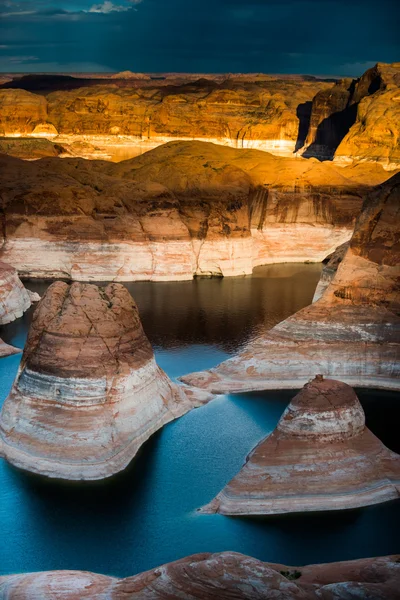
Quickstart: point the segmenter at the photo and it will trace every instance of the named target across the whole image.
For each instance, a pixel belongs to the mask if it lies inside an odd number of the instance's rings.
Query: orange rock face
[[[322,90],[314,97],[306,143],[302,151],[304,156],[316,156],[323,159],[330,159],[334,157],[335,162],[347,164],[356,161],[369,161],[381,163],[388,169],[399,169],[400,161],[399,124],[400,120],[400,63],[388,64],[378,63],[357,80],[339,80],[333,88]]]
[[[255,150],[239,150],[202,142],[172,142],[134,159],[117,164],[77,159],[46,159],[29,163],[5,156],[0,159],[3,176],[0,186],[2,208],[5,214],[4,242],[1,251],[1,257],[16,266],[21,273],[34,277],[65,277],[77,280],[175,280],[190,279],[195,275],[241,275],[251,273],[254,266],[279,262],[320,261],[340,244],[349,239],[364,196],[373,185],[387,178],[388,174],[382,167],[374,165],[343,168],[304,159],[279,157]]]
[[[302,387],[316,372],[340,379],[355,386],[366,386],[399,389],[400,329],[399,305],[400,301],[399,233],[400,215],[400,175],[395,175],[366,199],[348,249],[333,279],[317,302],[303,309],[251,343],[239,354],[209,371],[183,377],[183,381],[220,393],[257,389]]]
[[[390,556],[327,564],[321,564],[295,568],[282,565],[265,563],[244,555],[232,552],[224,552],[219,554],[197,554],[138,575],[121,580],[87,572],[71,571],[60,571],[15,575],[0,577],[0,595],[8,600],[111,600],[145,600],[149,599],[170,600],[177,598],[196,600],[266,600],[272,598],[279,600],[335,600],[347,598],[369,598],[376,600],[394,600],[398,598],[399,556]]]
[[[320,90],[332,86],[329,82],[289,77],[238,78],[230,77],[218,82],[209,77],[196,81],[180,80],[176,76],[160,83],[153,81],[140,82],[135,78],[130,86],[124,74],[118,74],[118,79],[112,79],[110,83],[104,80],[88,87],[85,81],[74,86],[72,78],[64,78],[60,83],[61,90],[48,93],[41,89],[41,96],[23,90],[7,89],[0,90],[0,125],[6,133],[32,134],[36,126],[48,124],[52,133],[103,136],[133,136],[140,140],[154,140],[159,143],[172,139],[203,139],[240,147],[257,147],[285,154],[292,153],[298,141],[300,118],[307,117],[312,98]],[[41,112],[33,117],[33,107],[25,112],[14,108],[20,101],[23,107],[29,97],[30,102],[37,102]],[[31,78],[26,78],[27,87],[33,83]],[[64,89],[67,84],[78,89]],[[46,76],[42,83],[46,87]]]
[[[121,284],[110,284],[105,289],[93,285],[76,283],[70,286],[62,282],[57,282],[50,286],[35,312],[19,371],[11,391],[3,406],[0,418],[0,432],[3,456],[16,466],[52,477],[71,479],[101,479],[122,470],[133,458],[143,442],[162,426],[210,398],[173,383],[156,364],[152,349],[142,329],[136,305],[127,290]]]
[[[244,466],[238,474],[202,512],[217,512],[228,515],[258,515],[297,512],[348,509],[400,498],[400,456],[387,449],[365,426],[364,412],[352,388],[340,382],[318,376],[295,396],[281,418],[275,430],[250,453]]]

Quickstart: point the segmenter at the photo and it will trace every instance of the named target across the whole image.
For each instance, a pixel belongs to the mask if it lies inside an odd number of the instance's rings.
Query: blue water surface
[[[400,515],[398,502],[358,510],[249,519],[199,514],[196,509],[209,502],[240,469],[248,452],[271,431],[294,393],[288,390],[223,396],[169,424],[151,438],[125,472],[102,482],[58,482],[21,472],[0,459],[0,574],[55,569],[81,569],[119,576],[128,576],[193,553],[232,550],[251,555],[264,560],[294,565],[347,559],[399,552]],[[253,277],[160,284],[138,283],[128,285],[139,306],[144,328],[155,350],[158,363],[173,378],[188,372],[210,367],[230,356],[251,338],[310,302],[320,271],[319,265],[277,265],[257,270]],[[358,390],[359,396],[366,410],[368,426],[393,450],[400,451],[396,428],[400,418],[399,399],[395,394],[370,390]],[[21,320],[2,328],[0,335],[6,341],[23,348],[31,317],[31,310]],[[11,387],[20,359],[19,355],[0,360],[0,404],[4,401]],[[47,285],[28,282],[31,288],[42,292]]]

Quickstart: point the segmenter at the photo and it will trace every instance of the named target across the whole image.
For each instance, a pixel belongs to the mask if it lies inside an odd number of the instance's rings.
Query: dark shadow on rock
[[[346,107],[344,110],[335,113],[324,119],[318,126],[315,141],[307,148],[302,157],[309,158],[313,157],[322,160],[332,160],[337,148],[356,120],[358,103]]]
[[[298,135],[296,142],[295,148],[295,152],[296,152],[303,147],[306,140],[309,128],[312,109],[312,101],[306,101],[306,102],[299,104],[296,110],[296,114],[299,120],[299,124]]]

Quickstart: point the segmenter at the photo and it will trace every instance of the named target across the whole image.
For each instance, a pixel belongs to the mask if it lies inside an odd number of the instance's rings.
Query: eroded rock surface
[[[22,352],[19,349],[7,344],[1,339],[0,340],[0,358],[1,358],[15,354]]]
[[[395,175],[366,199],[348,249],[333,279],[317,302],[301,310],[249,344],[240,353],[211,370],[182,377],[185,382],[219,393],[265,389],[300,388],[316,373],[334,377],[352,385],[400,389],[400,319],[399,315],[400,297],[400,256],[399,237],[400,215],[400,175]]]
[[[336,510],[354,508],[400,498],[400,456],[390,451],[366,428],[364,412],[353,389],[346,384],[318,376],[294,397],[282,416],[275,430],[250,453],[243,468],[202,512],[217,512],[228,515],[258,515],[310,511]]]
[[[4,457],[18,467],[48,476],[69,479],[98,479],[107,477],[123,469],[133,458],[143,442],[162,426],[211,397],[173,383],[157,365],[151,346],[142,329],[136,305],[125,287],[120,284],[110,284],[104,288],[88,284],[56,282],[49,287],[35,312],[19,370],[14,384],[1,412],[0,427]]]
[[[290,155],[298,144],[305,140],[306,130],[303,124],[308,119],[312,99],[318,91],[331,87],[332,83],[311,78],[262,76],[197,76],[197,81],[193,81],[193,76],[172,74],[163,81],[151,81],[148,76],[132,77],[122,73],[108,81],[104,79],[92,82],[70,77],[28,76],[7,84],[0,91],[0,133],[29,135],[36,133],[82,136],[107,137],[109,144],[118,143],[117,136],[129,136],[130,142],[138,144],[138,155],[141,142],[158,144],[177,139],[199,139],[239,147],[254,147],[285,155]],[[25,90],[37,90],[40,95]]]
[[[0,600],[148,600],[152,599],[169,600],[180,598],[187,600],[296,600],[337,600],[363,598],[378,600],[395,600],[399,598],[398,588],[400,556],[392,556],[296,567],[265,563],[250,557],[232,552],[224,552],[219,554],[197,554],[132,577],[121,579],[77,571],[60,571],[14,575],[0,577]]]
[[[388,169],[397,169],[400,165],[399,123],[400,119],[400,63],[387,64],[379,62],[372,68],[368,70],[357,80],[345,79],[339,80],[332,88],[328,88],[317,93],[313,100],[310,124],[305,145],[301,151],[304,156],[315,156],[324,160],[334,158],[335,162],[345,164],[354,161],[369,161],[381,163]]]
[[[337,270],[345,255],[347,251],[349,246],[349,242],[345,242],[336,248],[336,250],[328,258],[327,256],[327,261],[322,270],[320,278],[316,289],[313,298],[313,302],[315,302],[321,298],[326,289],[333,279],[336,274]]]
[[[22,316],[24,312],[30,308],[32,301],[35,301],[36,296],[31,297],[29,292],[25,288],[19,278],[16,269],[5,263],[0,261],[0,326],[9,323]]]
[[[116,281],[190,279],[195,275],[241,275],[251,273],[254,266],[280,262],[321,261],[339,245],[349,239],[364,196],[374,185],[388,178],[387,172],[378,165],[362,165],[343,168],[313,160],[279,157],[256,150],[239,150],[202,142],[172,142],[136,158],[116,164],[78,159],[46,159],[28,162],[5,156],[0,157],[0,166],[4,175],[0,184],[1,206],[4,212],[2,258],[15,265],[22,274],[32,277],[67,277],[75,280]]]

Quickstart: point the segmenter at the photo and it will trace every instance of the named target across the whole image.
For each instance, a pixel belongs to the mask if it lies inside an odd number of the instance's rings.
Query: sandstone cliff
[[[182,81],[175,77],[161,82],[124,79],[99,80],[88,86],[88,81],[64,77],[59,83],[59,91],[46,91],[46,76],[32,79],[41,95],[21,89],[12,89],[12,85],[31,88],[32,76],[6,85],[0,91],[0,130],[4,135],[17,134],[60,134],[64,143],[67,136],[103,136],[108,144],[119,143],[117,137],[129,136],[131,144],[143,142],[154,146],[174,139],[194,139],[207,140],[236,147],[253,147],[287,155],[304,142],[312,99],[319,90],[331,87],[331,83],[308,78],[277,77],[251,78],[234,77],[229,78],[209,77],[191,81],[184,77]],[[50,89],[57,84],[52,79],[47,85]]]
[[[217,512],[228,515],[258,515],[356,508],[400,498],[400,456],[389,450],[366,428],[364,412],[352,388],[340,382],[318,376],[294,397],[282,416],[275,430],[255,447],[247,458],[243,468],[202,512],[211,513]]]
[[[177,598],[196,600],[294,600],[333,600],[359,598],[379,600],[398,600],[399,556],[391,556],[297,567],[266,563],[244,555],[232,552],[224,552],[219,554],[197,554],[132,577],[121,579],[77,571],[58,571],[5,576],[0,578],[0,600],[129,600],[171,600]]]
[[[233,358],[206,372],[185,376],[183,380],[218,393],[257,389],[302,387],[316,372],[334,377],[355,386],[385,387],[399,390],[400,340],[400,269],[399,238],[400,212],[400,175],[396,175],[378,188],[366,199],[348,249],[332,281],[318,301],[295,314],[252,342]]]
[[[121,284],[111,284],[104,288],[86,284],[56,282],[49,287],[35,312],[19,370],[11,391],[3,406],[0,418],[0,431],[3,457],[18,467],[52,477],[71,479],[99,479],[107,477],[126,467],[143,443],[159,428],[211,397],[173,383],[156,364],[152,348],[143,331],[136,306],[128,291]]]
[[[339,245],[349,239],[364,196],[371,187],[387,178],[387,171],[376,165],[343,168],[304,159],[279,157],[257,150],[239,150],[202,142],[172,142],[134,159],[117,164],[77,159],[46,159],[28,162],[0,155],[0,168],[4,174],[0,186],[3,221],[3,243],[0,254],[3,259],[16,266],[21,273],[34,277],[66,277],[78,280],[175,280],[190,279],[195,275],[239,275],[251,273],[254,266],[278,262],[321,261]]]
[[[315,156],[321,159],[332,159],[341,163],[350,163],[355,160],[381,162],[388,170],[399,168],[400,162],[399,124],[400,120],[400,63],[388,64],[378,63],[357,80],[346,79],[340,80],[331,88],[319,91],[314,98],[306,142],[301,152],[305,156]]]

